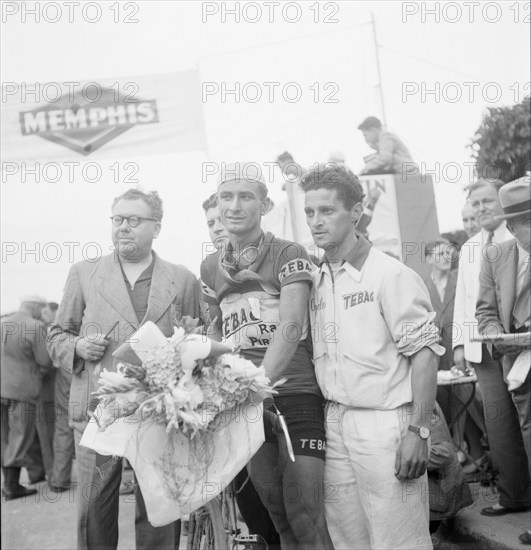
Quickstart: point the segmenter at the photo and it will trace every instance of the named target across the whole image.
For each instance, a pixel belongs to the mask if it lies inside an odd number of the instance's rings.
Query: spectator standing
[[[462,247],[458,271],[454,316],[455,329],[453,341],[454,363],[460,370],[465,371],[467,361],[473,366],[477,376],[483,402],[486,429],[493,465],[498,472],[497,486],[499,494],[499,502],[483,509],[481,513],[488,516],[500,516],[531,505],[531,490],[526,455],[516,409],[503,378],[502,367],[499,360],[493,357],[486,346],[471,340],[472,335],[478,336],[478,323],[476,317],[476,304],[480,292],[479,282],[481,263],[488,245],[499,245],[512,237],[504,221],[496,218],[503,213],[498,193],[504,182],[492,179],[480,179],[470,187],[470,201],[481,229],[479,233],[470,238]]]
[[[157,238],[161,229],[162,201],[156,192],[146,193],[136,189],[130,189],[115,199],[112,206],[111,231],[114,252],[97,260],[79,262],[71,268],[55,324],[48,333],[48,347],[56,364],[72,373],[70,420],[74,428],[79,487],[78,494],[78,550],[116,549],[118,544],[119,489],[122,473],[122,461],[99,455],[92,450],[78,445],[88,421],[89,396],[96,388],[98,374],[95,370],[98,364],[102,370],[116,371],[111,354],[146,321],[153,321],[167,337],[172,336],[174,324],[184,315],[200,318],[199,289],[196,278],[187,268],[163,261],[152,249],[153,240]],[[178,547],[180,535],[180,521],[156,528],[149,523],[140,487],[135,486],[136,506],[135,529],[137,550],[158,550]],[[119,321],[108,340],[103,336]],[[99,472],[100,466],[107,471],[103,477]]]
[[[57,372],[57,368],[52,368],[43,373],[40,395],[36,411],[36,433],[32,444],[28,452],[26,465],[30,483],[36,483],[48,478],[50,482],[52,475],[54,458],[53,445],[56,415],[55,398],[55,381]],[[43,307],[41,317],[47,328],[55,319],[58,303],[50,302]]]
[[[468,238],[470,238],[477,234],[480,230],[476,217],[476,213],[470,201],[467,201],[463,207],[461,215],[462,215],[463,226]]]
[[[52,472],[49,482],[49,489],[53,492],[59,493],[68,489],[71,481],[72,462],[75,454],[74,435],[73,428],[69,426],[68,409],[72,374],[68,371],[56,365],[56,371],[54,391],[55,411],[55,425],[53,441],[53,465]],[[51,302],[43,311],[43,319],[49,327],[55,322],[58,306],[58,304]]]
[[[1,378],[1,457],[4,480],[2,495],[8,501],[36,493],[36,490],[31,490],[19,484],[20,470],[26,463],[28,451],[35,435],[36,406],[39,398],[43,372],[51,366],[51,360],[46,350],[46,329],[44,323],[40,320],[42,307],[46,304],[46,300],[38,296],[27,296],[22,298],[19,311],[2,318],[1,329],[1,356],[0,360]]]
[[[480,290],[477,303],[477,314],[480,332],[484,334],[521,333],[530,331],[531,299],[531,265],[530,261],[531,241],[531,189],[528,176],[504,185],[499,191],[503,213],[495,217],[499,220],[506,220],[507,229],[514,235],[513,239],[503,242],[497,247],[490,247],[486,258],[482,264],[480,276]],[[527,375],[514,382],[510,381],[510,394],[517,410],[524,444],[526,449],[528,469],[531,477],[531,370],[527,359]],[[504,378],[506,381],[517,357],[525,350],[522,346],[499,342],[488,346],[493,356],[501,357]]]

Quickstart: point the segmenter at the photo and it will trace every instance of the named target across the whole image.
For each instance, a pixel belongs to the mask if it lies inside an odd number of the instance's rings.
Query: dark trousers
[[[1,459],[2,467],[9,468],[22,468],[25,464],[27,453],[32,443],[35,433],[35,422],[36,408],[35,404],[1,398],[1,411],[0,415],[1,423]]]
[[[55,406],[54,402],[45,402],[40,399],[36,405],[35,430],[35,435],[27,454],[27,459],[25,464],[30,480],[37,480],[45,477],[49,480],[51,479],[53,464],[53,441],[55,417]]]
[[[280,543],[280,538],[276,530],[267,510],[263,504],[251,480],[246,468],[244,468],[236,477],[234,482],[238,507],[250,533],[260,535],[268,544],[270,548]]]
[[[530,371],[523,385],[511,392],[512,398],[518,412],[520,426],[523,438],[523,442],[526,450],[528,467],[530,478],[531,476],[531,371]]]
[[[56,413],[54,434],[53,441],[53,468],[50,481],[53,485],[63,487],[68,486],[71,480],[71,475],[72,461],[74,457],[74,430],[69,426],[68,407],[71,379],[71,375],[62,369],[58,368],[55,380],[55,409]]]
[[[487,434],[493,465],[499,473],[497,485],[500,496],[499,503],[503,506],[515,508],[531,506],[531,487],[526,454],[516,408],[503,377],[502,368],[500,362],[493,359],[484,345],[482,351],[482,363],[474,364],[483,399],[485,422]]]
[[[119,489],[122,475],[122,459],[115,459],[107,457],[112,461],[101,467],[104,472],[103,479],[96,467],[96,459],[98,455],[90,449],[79,445],[82,436],[84,425],[79,427],[75,426],[74,431],[79,484],[77,488],[78,512],[77,550],[117,550],[118,540]],[[155,528],[148,521],[144,502],[139,488],[135,483],[136,509],[135,520],[136,550],[175,550],[179,549],[180,529],[180,520],[166,526]]]

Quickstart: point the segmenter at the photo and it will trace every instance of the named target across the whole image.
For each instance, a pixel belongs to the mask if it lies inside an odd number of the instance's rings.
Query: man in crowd
[[[55,424],[53,436],[53,466],[49,483],[49,489],[53,492],[59,493],[69,489],[71,478],[72,462],[75,453],[74,434],[73,429],[69,426],[68,408],[72,375],[66,369],[56,368],[54,391],[55,415]],[[58,307],[58,303],[51,302],[42,310],[43,319],[49,328],[55,323]]]
[[[202,206],[204,210],[210,239],[216,250],[222,249],[230,240],[229,235],[227,231],[221,222],[221,221],[217,198],[216,194],[212,194],[208,199],[203,202]]]
[[[480,333],[497,336],[504,333],[521,333],[530,331],[531,299],[530,292],[531,282],[530,278],[531,272],[530,256],[531,246],[531,189],[528,176],[505,185],[499,191],[503,214],[496,216],[496,220],[506,220],[507,228],[515,238],[501,243],[499,247],[491,247],[486,258],[482,263],[480,277],[480,290],[477,303],[477,315]],[[527,362],[528,371],[526,377],[518,381],[519,385],[509,389],[517,410],[531,476],[531,379],[529,367]],[[516,359],[525,347],[520,345],[496,342],[493,347],[489,346],[492,355],[500,357],[505,380]]]
[[[326,399],[326,441],[325,483],[334,489],[333,497],[325,501],[326,516],[334,546],[339,549],[432,549],[429,531],[429,502],[425,497],[427,484],[428,440],[436,390],[437,356],[443,354],[427,290],[419,276],[400,262],[377,250],[362,236],[356,234],[354,229],[362,212],[363,190],[357,177],[345,168],[319,168],[309,173],[302,185],[306,195],[305,208],[306,218],[316,244],[325,250],[325,256],[314,276],[314,287],[310,303],[311,323],[320,334],[314,334],[314,356],[317,379]]]
[[[56,416],[54,389],[57,369],[51,368],[44,372],[41,383],[41,390],[36,412],[36,432],[33,443],[28,452],[26,466],[30,482],[35,483],[46,479],[50,480],[53,474],[53,465],[54,461],[53,446]],[[58,304],[50,301],[42,310],[41,317],[47,328],[55,319]]]
[[[272,383],[287,378],[279,387],[273,403],[266,403],[265,408],[278,408],[285,417],[293,445],[295,461],[290,458],[285,437],[277,436],[268,420],[266,424],[266,441],[250,462],[249,469],[251,479],[280,536],[282,549],[300,548],[325,550],[333,548],[325,522],[322,486],[324,465],[325,441],[322,396],[316,383],[308,339],[307,311],[312,267],[304,247],[277,238],[261,230],[261,219],[268,209],[267,187],[260,175],[250,173],[251,164],[237,163],[228,166],[218,181],[218,201],[222,222],[229,233],[230,241],[226,248],[206,257],[201,266],[201,276],[204,299],[209,303],[211,318],[217,318],[217,330],[229,341],[239,345],[243,356],[264,368]]]
[[[480,230],[479,226],[476,219],[476,213],[469,200],[468,200],[463,207],[461,215],[462,215],[463,226],[468,238],[470,238],[477,234]]]
[[[19,311],[2,318],[1,329],[1,457],[4,480],[2,495],[8,501],[33,494],[38,491],[27,489],[19,483],[20,469],[26,465],[28,451],[35,437],[36,406],[39,399],[43,374],[53,365],[46,349],[46,328],[41,319],[41,311],[47,301],[38,296],[28,296],[21,299]]]
[[[365,119],[357,128],[362,131],[366,143],[377,152],[365,158],[365,165],[359,174],[401,174],[405,173],[405,168],[404,164],[411,167],[414,163],[413,159],[408,149],[399,137],[395,134],[383,129],[381,121],[373,115]],[[409,168],[407,173],[411,173],[411,168]]]
[[[89,419],[88,411],[90,395],[95,390],[99,372],[95,372],[96,366],[114,372],[112,353],[145,322],[153,321],[167,337],[172,336],[174,323],[184,315],[200,317],[199,290],[196,278],[187,268],[163,261],[152,249],[153,240],[161,233],[162,201],[156,192],[145,193],[132,188],[115,199],[112,206],[111,227],[114,252],[95,261],[83,261],[71,267],[57,318],[57,323],[48,334],[48,348],[55,363],[72,374],[70,419],[74,429],[79,488],[78,511],[78,549],[116,549],[118,542],[118,494],[122,471],[122,460],[110,460],[78,444]],[[180,521],[156,529],[148,522],[141,490],[136,486],[137,508],[135,522],[137,550],[178,549],[180,531]],[[118,323],[109,337],[104,336]]]
[[[472,337],[478,335],[476,312],[476,303],[480,293],[479,282],[481,262],[489,245],[499,245],[511,237],[504,220],[498,218],[503,212],[498,193],[504,182],[492,179],[480,179],[471,186],[469,198],[481,230],[463,245],[460,256],[454,313],[454,363],[458,369],[465,371],[467,361],[474,367],[482,396],[486,429],[493,464],[499,473],[497,483],[499,502],[482,510],[482,514],[488,516],[500,516],[531,505],[530,481],[525,450],[519,425],[517,412],[503,377],[502,367],[498,359],[492,356],[485,345],[472,341]]]

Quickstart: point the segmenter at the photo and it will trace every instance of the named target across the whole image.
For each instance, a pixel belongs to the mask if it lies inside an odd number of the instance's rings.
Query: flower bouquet
[[[154,323],[148,322],[114,353],[116,372],[101,371],[95,396],[97,404],[80,443],[103,455],[113,455],[127,458],[134,470],[144,498],[149,521],[154,527],[165,525],[196,509],[221,492],[257,451],[264,441],[262,401],[277,392],[270,385],[263,368],[233,353],[228,345],[213,341],[200,334],[195,321],[183,317],[182,325],[176,328],[172,337],[166,338]]]

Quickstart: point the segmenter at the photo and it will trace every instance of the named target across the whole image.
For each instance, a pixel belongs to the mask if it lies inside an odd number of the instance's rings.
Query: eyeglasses
[[[125,219],[129,226],[133,228],[137,227],[141,221],[145,220],[154,221],[158,222],[159,220],[152,218],[133,216],[126,217],[122,216],[111,216],[110,218],[112,222],[115,227],[120,227]]]

